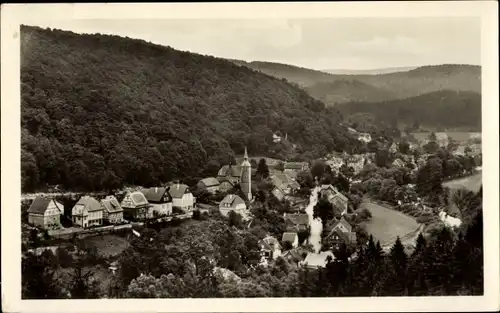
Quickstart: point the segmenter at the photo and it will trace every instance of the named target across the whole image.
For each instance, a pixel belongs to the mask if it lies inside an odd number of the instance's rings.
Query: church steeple
[[[241,189],[249,201],[252,200],[251,185],[251,164],[249,161],[247,150],[246,146],[245,145],[244,157],[243,161],[241,164],[242,173],[241,176],[241,181],[240,185]]]

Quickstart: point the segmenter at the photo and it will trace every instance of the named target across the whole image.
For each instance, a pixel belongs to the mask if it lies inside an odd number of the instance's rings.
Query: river
[[[312,190],[308,205],[306,208],[306,212],[309,217],[310,232],[309,243],[313,246],[315,253],[319,253],[321,249],[321,243],[322,223],[320,218],[314,219],[314,207],[318,200],[318,192],[320,191],[320,187],[316,187]]]

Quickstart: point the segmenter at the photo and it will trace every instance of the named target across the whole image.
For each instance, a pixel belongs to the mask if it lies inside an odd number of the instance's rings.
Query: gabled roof
[[[348,231],[352,231],[352,226],[343,218],[345,217],[341,217],[340,219],[333,222],[329,228],[332,229],[336,228],[339,224],[342,224]]]
[[[287,242],[285,241],[291,242],[293,243],[298,236],[297,233],[293,232],[284,232],[282,238],[282,242]]]
[[[298,248],[292,249],[288,251],[283,254],[283,257],[287,257],[289,256],[296,260],[300,261],[304,260],[305,257],[303,256],[304,254],[306,255],[309,253],[304,247],[300,246]]]
[[[162,201],[165,194],[166,192],[168,196],[169,199],[171,197],[170,196],[167,192],[167,188],[165,187],[150,187],[152,188],[145,189],[141,191],[144,195],[148,202],[158,202]]]
[[[269,250],[281,249],[281,246],[278,240],[275,238],[271,236],[267,236],[259,242],[260,249]]]
[[[142,192],[137,191],[129,193],[130,197],[130,198],[135,206],[139,206],[148,204],[148,202],[146,198]]]
[[[30,213],[35,214],[39,214],[43,215],[47,209],[51,201],[54,201],[55,206],[59,209],[60,212],[63,212],[64,210],[61,206],[63,205],[59,203],[52,199],[41,197],[39,196],[34,199],[27,212]]]
[[[331,185],[322,185],[321,187],[321,191],[322,193],[327,195],[328,200],[332,200],[333,198],[337,198],[344,202],[348,202],[348,198],[337,190],[336,188]]]
[[[109,213],[115,213],[123,211],[123,209],[120,205],[116,197],[112,196],[107,196],[107,197],[101,200],[101,203],[104,208],[105,211]]]
[[[84,206],[88,212],[99,211],[103,210],[103,209],[100,204],[95,198],[88,196],[83,196],[75,205],[75,206],[80,205],[80,206]]]
[[[182,198],[185,193],[190,191],[187,185],[183,184],[174,184],[170,186],[168,190],[169,193],[172,198]]]
[[[242,173],[242,167],[237,165],[226,165],[222,166],[217,175],[219,177],[229,176],[236,177],[241,177]]]
[[[283,190],[284,189],[289,188],[296,189],[300,188],[300,186],[289,174],[285,173],[276,173],[271,176],[272,181],[275,186],[276,187]]]
[[[285,220],[285,221],[289,221],[296,225],[303,225],[308,226],[309,224],[309,216],[306,214],[286,214],[286,212],[284,216]]]
[[[200,182],[204,184],[207,187],[216,186],[220,185],[220,183],[216,178],[212,177],[208,177],[208,178],[201,179]]]
[[[308,163],[306,162],[286,162],[284,165],[284,169],[303,170],[301,169],[305,166],[308,166]]]
[[[229,204],[229,206],[234,207],[239,204],[245,204],[245,201],[240,197],[237,195],[229,194],[224,197],[224,198],[220,203],[220,207],[224,206],[227,204]]]

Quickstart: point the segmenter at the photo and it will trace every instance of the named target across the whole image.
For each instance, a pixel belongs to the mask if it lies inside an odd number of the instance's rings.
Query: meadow
[[[453,190],[464,188],[470,190],[474,192],[478,192],[482,184],[482,172],[479,172],[479,173],[466,177],[453,180],[443,183],[443,186],[448,187]]]
[[[375,240],[379,240],[381,245],[386,245],[394,242],[398,236],[401,238],[411,232],[415,231],[419,226],[419,225],[415,219],[403,213],[382,206],[371,202],[365,201],[360,206],[359,210],[367,209],[371,212],[372,217],[365,225],[365,230],[370,234],[372,234]]]

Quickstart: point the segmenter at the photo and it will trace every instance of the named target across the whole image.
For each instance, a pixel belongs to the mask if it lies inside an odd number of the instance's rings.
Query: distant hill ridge
[[[374,102],[385,100],[403,99],[441,90],[449,90],[481,92],[481,66],[462,64],[449,64],[422,66],[404,71],[397,71],[389,73],[377,74],[333,74],[322,71],[313,70],[285,64],[266,62],[249,62],[232,60],[237,64],[254,69],[279,78],[284,78],[303,87],[314,97],[323,101],[328,105],[333,105],[353,101],[363,101]],[[350,81],[352,85],[348,88],[334,82],[339,81]]]

